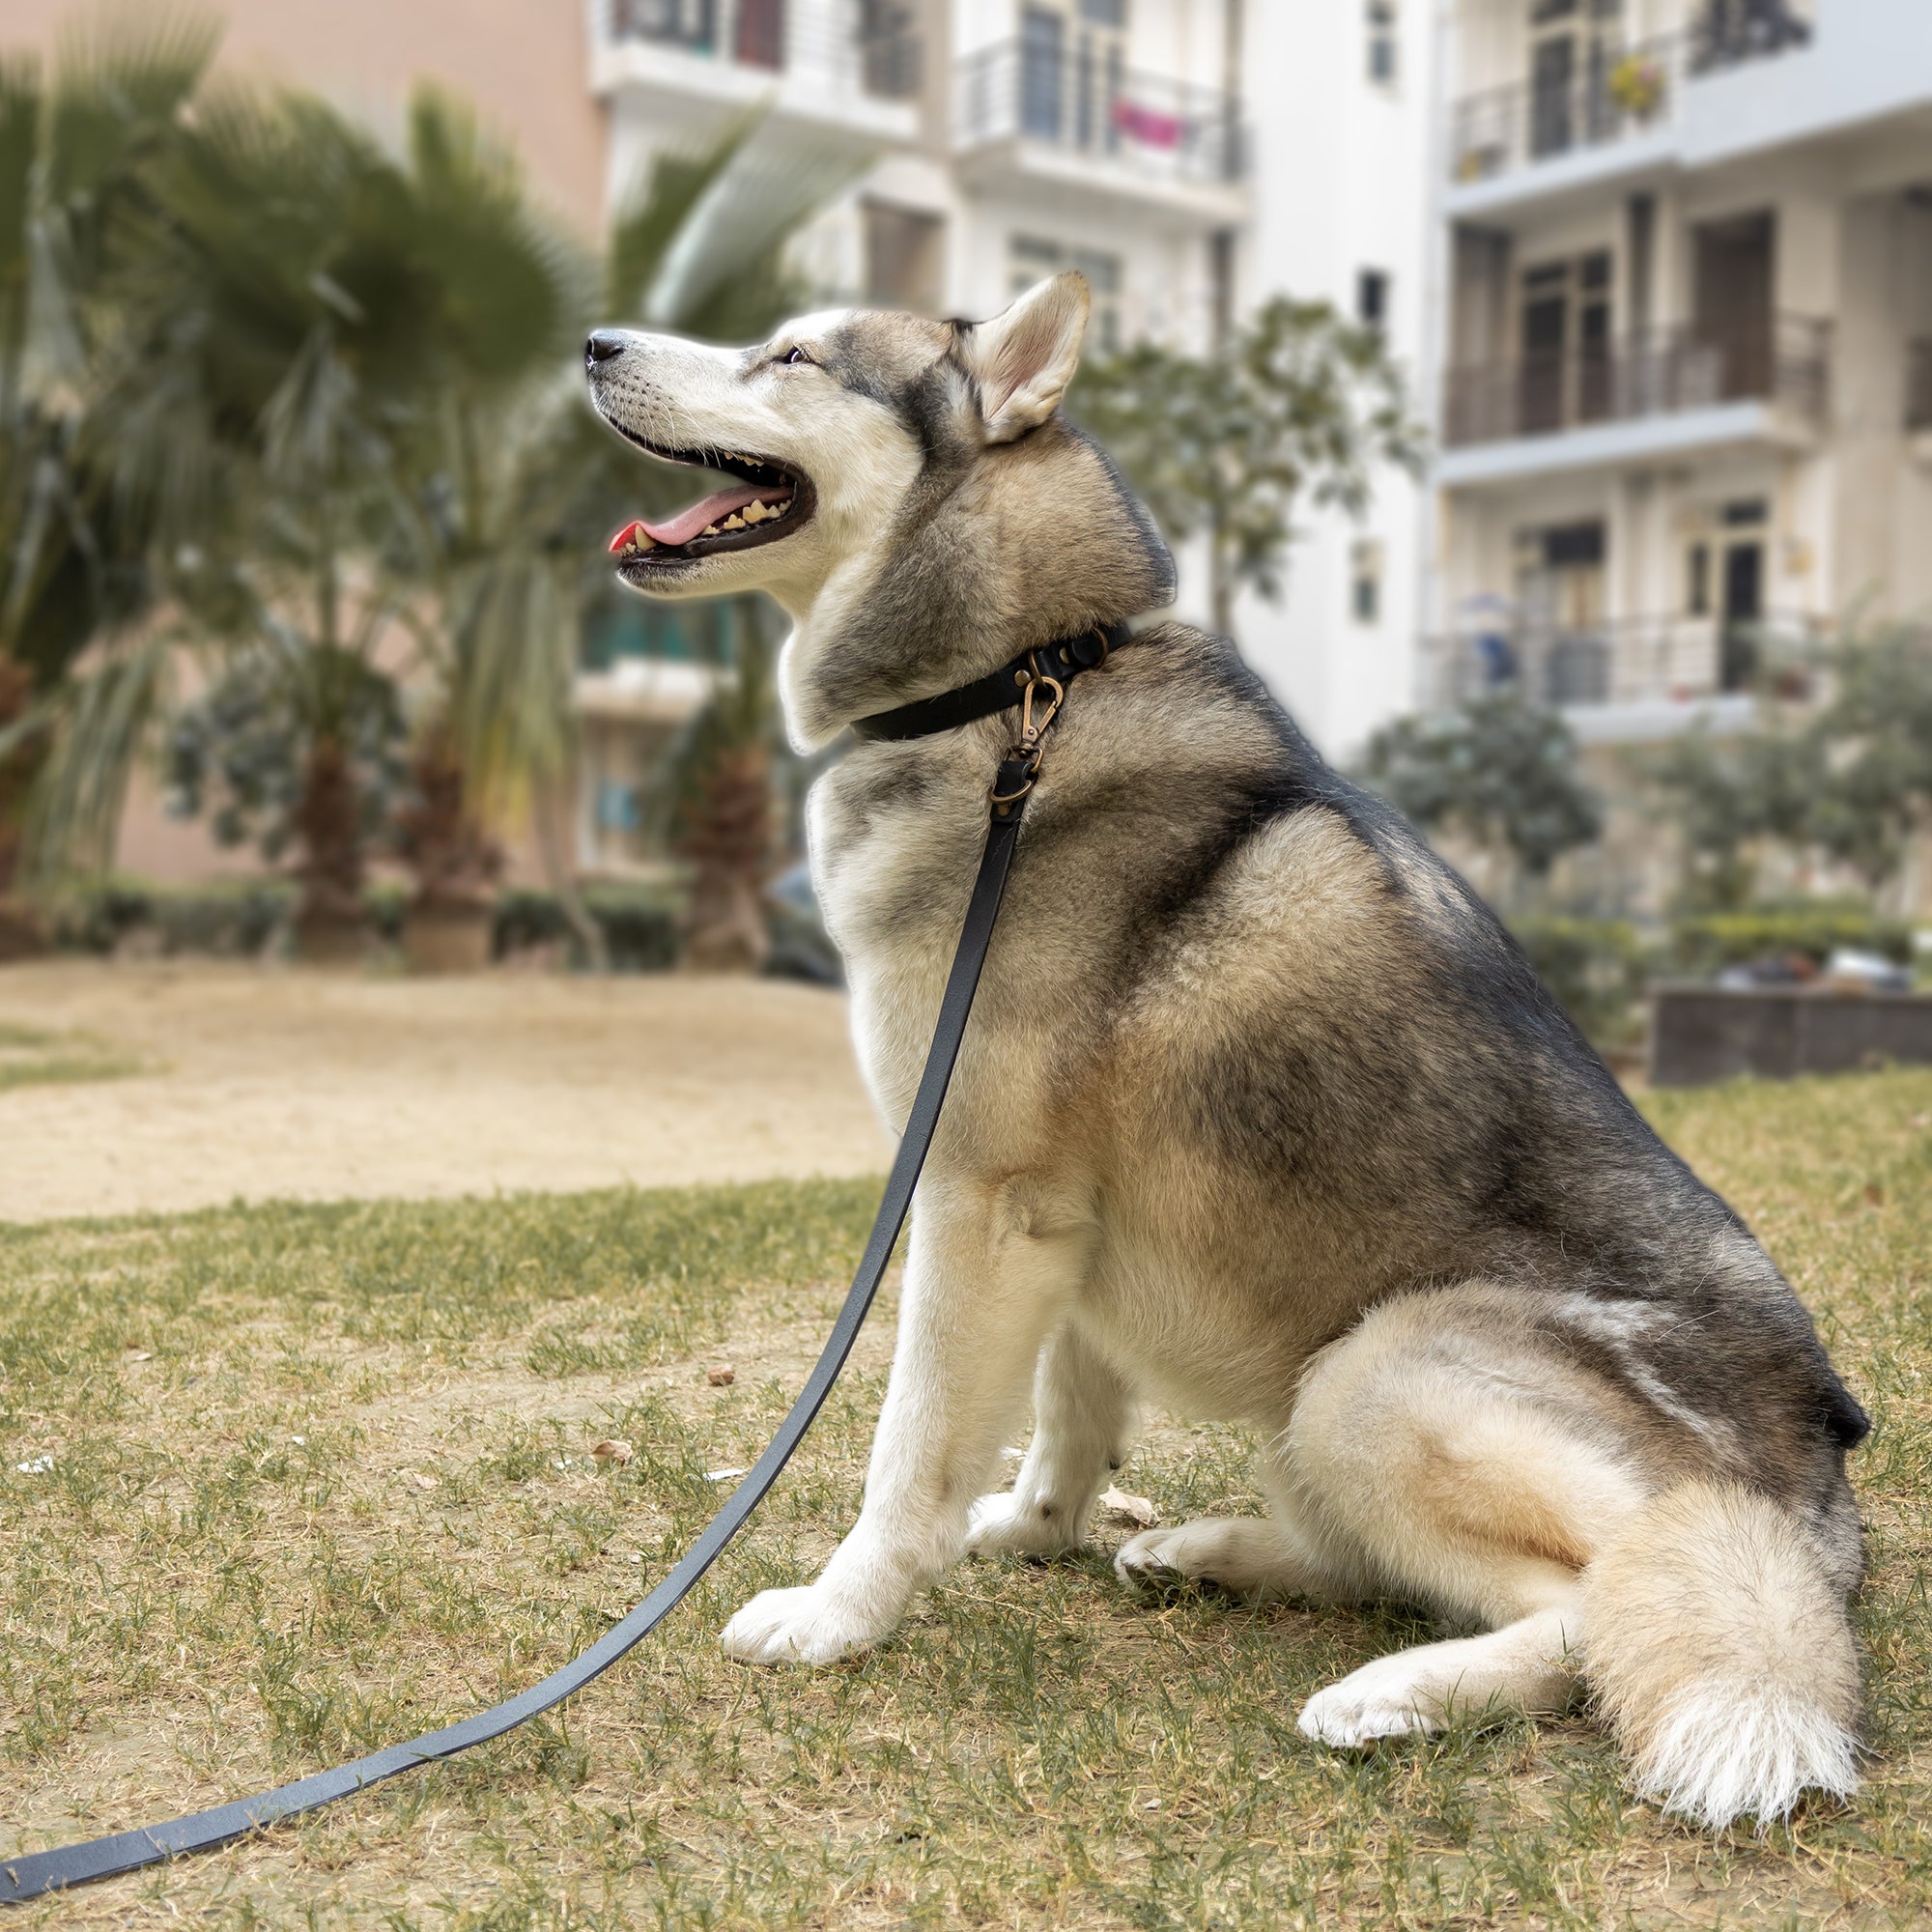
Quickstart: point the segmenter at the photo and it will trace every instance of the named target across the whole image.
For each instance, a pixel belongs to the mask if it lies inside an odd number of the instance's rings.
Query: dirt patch
[[[0,970],[0,1024],[85,1032],[156,1070],[98,1085],[24,1086],[0,1094],[0,1221],[190,1208],[239,1200],[411,1197],[861,1174],[882,1170],[891,1152],[856,1073],[843,997],[796,984],[663,976],[614,979],[496,974],[464,980],[380,978],[205,962],[137,964],[49,961]]]

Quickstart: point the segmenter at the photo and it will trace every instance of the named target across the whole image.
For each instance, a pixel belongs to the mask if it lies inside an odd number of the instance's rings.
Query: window
[[[1377,625],[1380,619],[1383,549],[1381,542],[1376,539],[1361,539],[1352,543],[1350,554],[1350,612],[1355,622],[1365,625]]]
[[[1530,434],[1555,430],[1576,422],[1601,420],[1612,410],[1614,357],[1611,340],[1612,267],[1608,251],[1597,251],[1570,260],[1526,266],[1520,280],[1518,323],[1520,358],[1517,403],[1519,432]]]
[[[1704,616],[1710,613],[1711,555],[1710,545],[1700,542],[1690,546],[1687,556],[1686,612],[1692,616]]]
[[[1356,319],[1365,327],[1378,330],[1386,327],[1389,294],[1389,275],[1380,270],[1363,270],[1358,271],[1356,291]]]
[[[1009,288],[1015,297],[1042,279],[1069,269],[1083,271],[1091,286],[1093,301],[1090,322],[1090,340],[1101,354],[1112,354],[1122,345],[1121,310],[1122,276],[1121,257],[1109,253],[1070,246],[1037,236],[1013,235],[1009,242]]]
[[[1386,87],[1393,85],[1398,75],[1396,0],[1366,0],[1366,75],[1372,84]]]

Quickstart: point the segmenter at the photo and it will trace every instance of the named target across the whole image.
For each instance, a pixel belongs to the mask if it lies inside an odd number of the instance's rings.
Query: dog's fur
[[[1226,641],[1163,621],[1070,690],[1023,827],[1007,901],[915,1211],[896,1350],[859,1520],[814,1584],[757,1596],[724,1633],[736,1658],[825,1662],[877,1641],[963,1552],[1048,1556],[1076,1548],[1145,1402],[1257,1428],[1271,1515],[1147,1531],[1119,1552],[1122,1579],[1179,1574],[1256,1595],[1419,1600],[1479,1633],[1390,1655],[1312,1695],[1299,1718],[1308,1736],[1345,1747],[1497,1706],[1551,1713],[1586,1679],[1648,1794],[1710,1826],[1788,1812],[1804,1790],[1854,1791],[1860,1675],[1845,1606],[1861,1575],[1861,1530],[1843,1463],[1867,1428],[1784,1279],[1735,1214],[1656,1139],[1490,913],[1396,814],[1330,771]],[[638,587],[675,595],[767,587],[796,619],[781,664],[788,723],[801,748],[822,747],[856,718],[977,678],[1028,646],[1170,602],[1170,556],[1104,453],[1057,412],[1086,320],[1085,284],[1062,276],[980,326],[863,313],[810,316],[742,355],[639,334],[590,371],[598,409],[634,440],[661,449],[750,451],[810,482],[811,503],[781,540],[709,555],[628,560]],[[919,740],[856,744],[812,791],[810,845],[821,904],[849,968],[858,1051],[887,1121],[905,1120],[985,832],[987,787],[1014,724],[1000,717]],[[1032,1383],[1037,1429],[1011,1492],[982,1495]]]

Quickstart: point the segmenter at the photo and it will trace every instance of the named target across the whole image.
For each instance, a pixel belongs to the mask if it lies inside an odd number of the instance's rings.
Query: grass
[[[0,1021],[0,1094],[26,1086],[74,1083],[116,1078],[148,1070],[142,1062],[85,1033],[59,1033]]]
[[[755,1672],[723,1661],[714,1633],[754,1589],[810,1576],[853,1516],[891,1342],[885,1307],[795,1466],[752,1528],[667,1629],[550,1721],[236,1847],[22,1909],[13,1924],[448,1928],[448,1932],[639,1927],[1909,1926],[1932,1919],[1932,1763],[1924,1506],[1932,1490],[1932,1315],[1926,1302],[1932,1071],[1655,1097],[1663,1131],[1743,1209],[1798,1284],[1879,1428],[1857,1471],[1871,1528],[1872,1580],[1859,1609],[1871,1680],[1868,1784],[1854,1807],[1817,1806],[1764,1840],[1711,1841],[1628,1800],[1613,1753],[1581,1713],[1337,1756],[1301,1740],[1293,1719],[1308,1690],[1429,1629],[1406,1610],[1252,1609],[1201,1594],[1145,1602],[1115,1584],[1104,1548],[1066,1565],[971,1565],[921,1602],[903,1632],[871,1656],[824,1672]],[[0,1851],[158,1820],[426,1729],[530,1682],[607,1627],[692,1539],[720,1495],[705,1470],[750,1463],[813,1353],[872,1208],[868,1185],[822,1183],[444,1204],[265,1208],[0,1230]],[[1179,1516],[1258,1507],[1239,1431],[1155,1428],[1120,1479]],[[594,1465],[587,1447],[608,1435],[638,1445],[627,1468]],[[728,1359],[736,1382],[712,1388],[705,1368]]]

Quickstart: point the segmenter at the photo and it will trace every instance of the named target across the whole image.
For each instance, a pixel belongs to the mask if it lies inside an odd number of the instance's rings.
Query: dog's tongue
[[[771,496],[778,493],[752,486],[735,486],[714,494],[688,507],[664,523],[641,522],[640,527],[657,544],[674,547],[687,543],[709,526],[744,508],[763,496]]]

